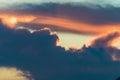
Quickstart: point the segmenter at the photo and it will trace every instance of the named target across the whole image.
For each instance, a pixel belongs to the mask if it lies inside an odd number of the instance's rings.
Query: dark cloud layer
[[[13,28],[14,27],[24,26],[25,27],[40,29],[46,26],[47,26],[52,29],[51,30],[55,31],[66,32],[75,33],[92,34],[96,34],[103,33],[107,31],[120,28],[119,26],[120,18],[119,16],[120,8],[118,7],[111,6],[109,5],[105,7],[98,5],[93,5],[95,6],[90,5],[86,5],[82,4],[81,5],[77,4],[71,5],[73,4],[67,4],[53,3],[29,4],[25,3],[23,4],[18,4],[0,8],[0,17],[4,23],[4,24],[8,25]],[[97,32],[96,29],[99,29]]]
[[[16,29],[18,30],[9,29],[6,27],[1,23],[0,24],[0,65],[3,66],[17,67],[18,68],[25,71],[29,71],[32,75],[35,80],[90,80],[113,80],[119,76],[120,76],[120,63],[117,59],[117,61],[114,61],[112,56],[111,51],[113,51],[113,53],[117,52],[117,54],[120,53],[120,50],[115,48],[111,46],[107,47],[103,47],[97,48],[93,47],[92,45],[88,47],[84,46],[84,47],[78,50],[74,49],[71,49],[67,51],[62,47],[56,45],[57,40],[59,40],[58,36],[54,33],[53,33],[48,29],[42,29],[31,33],[27,30],[23,29]],[[117,56],[118,58],[119,60],[119,56]]]
[[[75,4],[77,5],[73,4],[75,5],[70,4],[66,4],[50,3],[44,3],[40,4],[18,4],[5,9],[0,9],[1,12],[4,13],[2,12],[7,12],[15,14],[29,14],[40,15],[40,14],[53,16],[54,17],[61,17],[69,19],[79,21],[77,22],[81,21],[86,23],[95,24],[108,24],[119,23],[120,21],[119,12],[120,14],[120,9],[119,7],[115,7],[111,5],[106,6],[108,7],[103,7],[99,5],[89,6],[91,5],[87,6],[82,4],[81,5]]]

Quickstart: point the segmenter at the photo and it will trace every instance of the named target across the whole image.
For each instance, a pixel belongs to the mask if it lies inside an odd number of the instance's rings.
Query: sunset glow
[[[12,24],[16,24],[17,23],[17,19],[15,17],[11,17],[13,18],[10,18],[9,22]]]
[[[0,80],[120,80],[120,0],[8,0],[0,0]]]
[[[120,26],[119,24],[104,25],[93,25],[85,23],[83,23],[76,21],[69,20],[62,18],[56,17],[58,18],[54,17],[50,17],[42,16],[42,18],[41,16],[39,20],[39,18],[35,21],[33,23],[45,24],[58,26],[64,28],[71,30],[73,30],[77,32],[80,32],[92,34],[96,34],[105,33],[113,30],[117,30],[115,29],[119,30],[120,29],[119,25]]]
[[[93,25],[85,23],[77,22],[79,21],[70,20],[58,17],[42,16],[35,16],[37,15],[28,16],[30,15],[26,16],[28,15],[20,16],[14,16],[14,18],[11,14],[11,16],[5,16],[5,15],[1,17],[4,24],[8,25],[10,28],[14,28],[16,24],[21,22],[26,23],[30,23],[28,22],[35,24],[33,23],[40,24],[52,25],[57,26],[63,28],[67,29],[65,30],[70,30],[82,33],[89,34],[97,34],[109,32],[115,30],[120,30],[120,24],[112,24],[108,25],[110,24],[104,25]]]
[[[17,18],[15,17],[11,17],[7,18],[8,17],[2,19],[3,23],[11,28],[15,28],[14,27],[17,23]]]
[[[17,23],[21,22],[25,22],[26,23],[30,22],[36,18],[33,16],[20,16],[6,15],[0,15],[0,17],[2,20],[2,22],[10,28],[14,28],[15,27]]]

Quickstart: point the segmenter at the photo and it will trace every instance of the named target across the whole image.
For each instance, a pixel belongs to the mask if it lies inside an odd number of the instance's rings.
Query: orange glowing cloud
[[[8,20],[11,24],[16,24],[17,22],[17,18],[13,17]]]
[[[70,30],[72,30],[78,32],[88,33],[95,34],[104,33],[108,32],[112,30],[117,30],[115,29],[119,30],[120,28],[120,24],[105,25],[95,25],[84,23],[83,23],[76,21],[68,20],[63,18],[55,17],[40,16],[38,19],[31,23],[47,24],[50,25],[60,26],[58,27],[64,28]]]
[[[11,28],[13,28],[17,23],[17,18],[15,17],[8,17],[10,18],[6,18],[2,19],[2,21],[3,23]]]
[[[115,30],[111,31],[107,33],[102,34],[94,38],[90,41],[85,44],[88,46],[92,46],[96,48],[101,47],[108,47],[112,46],[117,42],[119,41],[120,37],[120,31],[118,30]]]
[[[20,22],[26,22],[26,23],[30,22],[36,18],[33,16],[18,16],[14,15],[16,16],[12,15],[1,15],[0,17],[2,20],[3,24],[7,25],[9,28],[14,28],[17,23]]]
[[[27,23],[31,23],[35,24],[33,23],[39,24],[52,25],[58,27],[63,28],[67,30],[71,30],[75,32],[75,31],[78,32],[88,34],[99,34],[108,32],[112,30],[116,30],[114,29],[120,30],[120,24],[114,24],[108,25],[110,24],[104,25],[94,25],[80,22],[80,21],[71,20],[59,17],[54,17],[42,15],[27,15],[23,14],[25,15],[13,15],[15,16],[11,15],[1,15],[0,18],[2,18],[3,23],[7,25],[11,28],[14,28],[16,24],[20,22]]]

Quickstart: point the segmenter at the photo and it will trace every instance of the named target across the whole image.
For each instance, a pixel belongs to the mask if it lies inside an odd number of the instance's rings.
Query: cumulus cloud
[[[113,56],[113,53],[118,54],[120,51],[120,50],[115,48],[111,46],[109,46],[109,48],[104,47],[98,48],[93,47],[92,45],[88,47],[85,46],[81,49],[71,49],[67,51],[63,48],[65,47],[57,46],[57,44],[56,44],[59,40],[59,39],[56,33],[53,32],[52,33],[50,29],[43,28],[45,29],[36,30],[31,33],[29,30],[23,28],[15,29],[10,29],[2,24],[1,22],[0,25],[0,65],[3,66],[11,66],[16,67],[21,70],[25,71],[29,71],[35,80],[82,80],[89,80],[87,79],[96,80],[113,80],[120,75],[120,66],[119,57]],[[110,36],[111,35],[110,33],[109,37],[112,37],[108,39],[110,39],[114,38],[114,35]],[[117,33],[115,33],[115,36],[117,36]],[[98,39],[102,40],[101,38]],[[114,57],[114,61],[113,59]]]
[[[30,76],[30,74],[22,72],[22,71],[15,68],[1,67],[0,68],[0,80],[34,80],[29,78]]]
[[[106,53],[110,55],[109,58],[110,58],[115,61],[120,61],[120,54],[119,56],[120,50],[112,46],[120,40],[120,31],[118,30],[114,30],[109,32],[108,32],[100,35],[90,41],[86,44],[89,48],[90,47],[97,49],[97,50],[102,53]],[[99,51],[100,48],[101,51]]]

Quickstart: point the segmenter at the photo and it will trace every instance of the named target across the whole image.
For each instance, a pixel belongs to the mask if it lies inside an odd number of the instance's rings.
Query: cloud
[[[75,5],[67,4],[49,3],[45,3],[43,4],[20,4],[18,5],[1,8],[0,9],[0,18],[2,18],[2,21],[0,21],[0,65],[3,66],[12,66],[23,71],[29,71],[32,75],[35,80],[89,80],[87,79],[94,80],[113,80],[117,77],[120,76],[120,49],[118,49],[112,46],[114,44],[114,40],[118,40],[119,35],[119,31],[115,32],[117,31],[112,32],[102,35],[98,36],[89,46],[83,46],[83,48],[79,49],[72,49],[72,48],[67,51],[66,51],[64,47],[56,45],[59,41],[59,38],[56,33],[52,32],[49,28],[45,28],[46,26],[50,28],[52,27],[52,30],[64,31],[73,32],[77,32],[86,34],[97,34],[104,33],[108,31],[113,31],[111,30],[115,29],[119,30],[120,26],[119,22],[120,22],[119,14],[120,10],[119,7],[109,5],[106,7],[97,5],[93,6],[87,5]],[[32,28],[37,29],[35,30],[31,30]],[[26,26],[25,28],[22,26]],[[37,26],[38,28],[34,27]]]
[[[112,6],[104,7],[97,5],[95,7],[91,7],[84,5],[80,5],[64,4],[52,3],[34,4],[29,4],[25,3],[27,4],[17,4],[13,6],[10,6],[5,8],[1,8],[0,11],[0,18],[2,18],[3,22],[11,27],[22,26],[31,27],[32,24],[32,27],[37,25],[38,28],[38,25],[40,30],[42,28],[45,26],[49,26],[50,29],[52,26],[52,30],[57,31],[55,30],[59,31],[64,32],[64,31],[69,32],[79,33],[90,34],[95,34],[104,33],[105,31],[109,31],[113,29],[119,29],[120,24],[120,20],[119,16],[120,8]],[[12,18],[16,19],[16,23],[12,21],[10,21],[14,19]],[[96,31],[96,29],[99,29],[99,31]],[[39,29],[35,27],[34,27],[34,28]]]
[[[106,31],[110,31],[114,29],[119,29],[119,27],[120,29],[119,24],[113,24],[109,25],[111,24],[105,25],[96,25],[88,24],[80,22],[70,20],[58,17],[42,16],[44,15],[34,16],[29,15],[25,16],[26,15],[22,16],[17,16],[9,15],[11,16],[2,15],[1,18],[2,18],[2,22],[6,25],[11,28],[16,28],[16,26],[19,27],[23,26],[27,28],[36,29],[40,29],[45,28],[46,25],[48,27],[55,31],[59,31],[64,32],[64,31],[74,33],[90,34],[95,34],[104,33]],[[99,31],[96,31],[96,29],[99,29]]]
[[[0,68],[0,80],[33,80],[29,78],[30,76],[30,74],[27,74],[15,68],[1,67]]]
[[[97,5],[94,7],[92,7],[84,5],[77,5],[67,4],[51,3],[35,4],[29,4],[25,3],[27,4],[17,4],[19,5],[10,6],[7,8],[1,8],[1,13],[7,13],[11,14],[10,13],[18,15],[22,13],[23,14],[28,14],[26,15],[30,14],[35,16],[38,15],[43,15],[47,16],[47,15],[56,17],[60,17],[74,20],[90,23],[95,24],[101,24],[114,23],[118,23],[120,22],[120,18],[117,16],[119,16],[120,8],[118,7],[111,6],[113,5],[104,8],[104,7]],[[17,11],[16,12],[16,13],[13,12]]]
[[[102,34],[96,38],[92,41],[90,42],[90,46],[97,47],[109,47],[116,43],[118,40],[119,42],[120,36],[120,31],[110,31],[110,32],[103,34]]]
[[[91,47],[97,49],[98,49],[98,51],[102,53],[102,52],[105,53],[109,54],[111,56],[109,56],[112,60],[116,61],[120,61],[120,54],[119,56],[120,50],[112,46],[120,40],[120,31],[118,30],[114,30],[112,31],[111,31],[107,33],[102,34],[98,36],[85,44],[89,47]],[[100,48],[101,51],[99,51]]]
[[[46,28],[34,31],[32,33],[28,30],[23,28],[17,29],[12,29],[5,26],[4,24],[0,23],[0,65],[3,66],[10,66],[15,67],[23,71],[29,71],[35,80],[80,80],[85,80],[89,79],[94,80],[102,80],[100,79],[107,80],[113,80],[120,75],[120,68],[119,56],[116,57],[116,55],[119,55],[120,50],[115,48],[111,46],[109,46],[109,48],[104,47],[104,46],[100,48],[96,48],[92,46],[86,47],[85,45],[83,48],[79,49],[71,49],[67,51],[63,48],[65,47],[57,46],[56,42],[57,43],[59,40],[59,39],[56,33],[52,32],[51,31],[51,30]],[[114,54],[115,56],[112,55]]]

